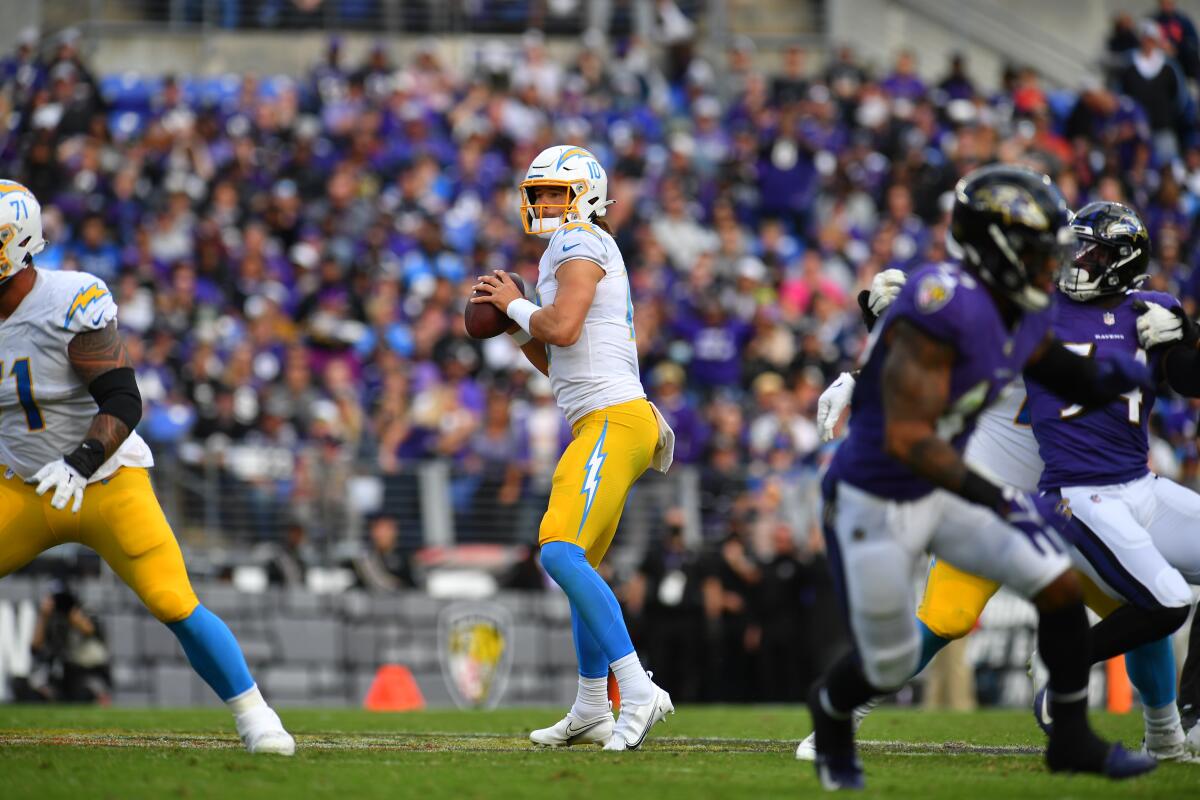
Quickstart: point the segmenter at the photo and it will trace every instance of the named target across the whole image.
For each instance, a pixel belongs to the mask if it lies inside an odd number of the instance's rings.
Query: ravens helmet
[[[1144,222],[1134,210],[1120,203],[1099,201],[1091,203],[1079,210],[1072,222],[1078,243],[1072,262],[1065,267],[1058,282],[1059,289],[1073,300],[1088,301],[1102,296],[1123,293],[1138,286],[1146,279],[1150,253],[1150,237]]]
[[[1049,287],[1074,250],[1075,237],[1070,225],[1070,212],[1063,196],[1047,176],[1022,167],[1007,165],[993,165],[974,170],[956,184],[950,230],[951,236],[962,249],[966,267],[1024,311],[1040,311],[1049,305]]]

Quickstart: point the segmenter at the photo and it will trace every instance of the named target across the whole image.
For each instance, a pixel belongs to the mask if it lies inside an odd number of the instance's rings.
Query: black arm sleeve
[[[1115,391],[1105,386],[1101,372],[1096,360],[1073,353],[1057,340],[1048,345],[1042,357],[1026,366],[1024,370],[1025,377],[1038,383],[1068,402],[1091,408],[1106,405],[1119,397],[1124,390]]]
[[[1200,351],[1192,347],[1176,344],[1165,353],[1162,360],[1164,375],[1169,386],[1179,394],[1190,397],[1200,397]]]
[[[141,419],[142,411],[142,400],[137,386],[133,369],[129,367],[120,367],[108,371],[93,380],[88,388],[90,393],[99,407],[98,413],[110,415],[120,420],[132,431]]]

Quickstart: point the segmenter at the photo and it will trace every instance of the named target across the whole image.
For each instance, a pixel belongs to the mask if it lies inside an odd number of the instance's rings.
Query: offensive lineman
[[[522,220],[526,233],[550,239],[540,262],[536,291],[540,306],[520,296],[514,281],[503,271],[481,277],[474,289],[484,293],[470,302],[491,302],[516,323],[510,331],[530,362],[550,378],[553,394],[572,427],[573,437],[554,472],[548,507],[539,530],[542,565],[569,597],[579,672],[578,697],[566,716],[555,725],[531,732],[532,742],[550,747],[599,742],[607,750],[638,749],[652,726],[674,710],[669,694],[653,683],[640,663],[613,592],[596,570],[613,539],[630,487],[650,465],[665,472],[673,455],[674,434],[646,398],[639,376],[630,285],[624,261],[603,220],[608,201],[606,175],[592,154],[583,148],[560,145],[546,149],[534,158],[519,188]],[[610,667],[618,682],[621,698],[620,716],[615,725],[607,694],[607,677]]]
[[[227,626],[198,602],[189,581],[180,549],[154,494],[147,470],[154,462],[148,446],[134,430],[143,409],[131,362],[117,330],[117,306],[103,281],[87,273],[37,270],[32,258],[44,248],[40,204],[27,188],[13,181],[0,181],[0,473],[0,578],[16,570],[42,552],[63,542],[77,542],[94,549],[180,642],[192,666],[234,713],[238,733],[249,752],[293,755],[295,744],[253,682],[240,648]]]

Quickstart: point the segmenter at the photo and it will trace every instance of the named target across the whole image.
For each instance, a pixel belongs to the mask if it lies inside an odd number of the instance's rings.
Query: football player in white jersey
[[[532,732],[531,741],[540,745],[604,744],[606,750],[637,749],[653,725],[675,711],[668,693],[653,683],[639,661],[614,594],[596,570],[612,542],[630,487],[650,465],[665,472],[673,455],[673,433],[646,398],[639,375],[630,284],[625,263],[603,220],[608,201],[606,173],[592,154],[581,147],[558,145],[537,154],[520,185],[521,217],[526,233],[549,240],[539,265],[535,304],[521,296],[513,280],[503,271],[480,278],[474,303],[492,303],[515,322],[510,331],[532,364],[549,376],[553,393],[575,436],[564,453],[553,476],[551,496],[539,530],[542,565],[569,597],[579,672],[578,697],[566,716],[554,725]],[[618,683],[622,700],[615,727],[607,693],[607,677],[610,667]]]
[[[135,430],[143,408],[130,359],[117,329],[117,307],[105,283],[89,273],[37,270],[32,258],[44,248],[40,204],[26,187],[12,181],[0,181],[0,534],[0,577],[17,570],[42,552],[63,542],[77,542],[94,549],[179,640],[192,666],[232,710],[239,735],[250,752],[292,755],[295,744],[252,680],[241,650],[226,624],[200,604],[189,582],[180,548],[154,494],[147,470],[154,463],[150,450]]]

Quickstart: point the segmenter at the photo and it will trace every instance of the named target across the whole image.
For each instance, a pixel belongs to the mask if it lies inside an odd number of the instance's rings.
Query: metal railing
[[[400,547],[405,550],[473,543],[508,545],[534,543],[549,495],[549,482],[542,476],[528,477],[516,498],[505,497],[497,481],[440,459],[408,463],[386,472],[370,461],[334,463],[308,451],[273,453],[270,448],[244,446],[219,452],[160,449],[153,475],[159,499],[178,536],[196,547],[224,545],[245,546],[286,541],[291,527],[301,527],[307,540],[320,552],[333,552],[341,543],[361,540],[370,518],[383,515],[396,521]],[[621,545],[640,552],[658,532],[668,508],[682,510],[686,539],[698,544],[704,537],[701,519],[712,529],[714,521],[697,467],[677,466],[666,476],[650,471],[635,484],[621,521]]]

